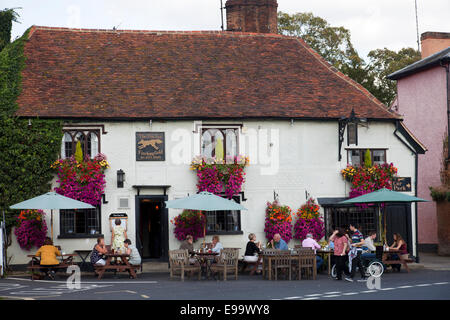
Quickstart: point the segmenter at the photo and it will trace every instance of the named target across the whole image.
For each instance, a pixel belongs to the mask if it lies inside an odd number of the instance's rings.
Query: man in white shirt
[[[308,233],[302,243],[302,247],[308,247],[314,250],[314,253],[316,253],[316,250],[321,248],[321,247],[317,242],[317,241],[313,239],[313,237],[311,233]],[[317,269],[318,271],[320,267],[323,263],[323,259],[319,256],[316,255],[316,261]]]
[[[375,231],[371,231],[370,233],[369,231],[369,236],[365,239],[364,240],[364,246],[362,247],[367,247],[368,251],[362,254],[361,257],[367,259],[375,258],[376,256],[376,254],[371,252],[377,251],[373,241],[376,239],[376,233]]]

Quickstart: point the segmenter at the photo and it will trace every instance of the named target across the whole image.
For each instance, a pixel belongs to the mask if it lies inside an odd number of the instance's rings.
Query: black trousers
[[[57,265],[41,265],[40,271],[46,273],[47,273],[52,270],[56,271],[56,269],[51,268],[54,267],[59,266]]]
[[[364,268],[361,261],[361,251],[359,251],[358,250],[357,255],[352,261],[352,266],[351,273],[350,277],[353,278],[356,272],[356,267],[358,267],[362,278],[366,277],[365,276]]]
[[[342,280],[342,273],[344,272],[345,264],[346,259],[347,261],[347,257],[346,255],[344,256],[334,256],[335,261],[336,265],[337,278],[338,280]]]

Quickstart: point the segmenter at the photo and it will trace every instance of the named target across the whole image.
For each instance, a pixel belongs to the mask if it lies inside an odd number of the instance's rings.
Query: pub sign
[[[165,161],[165,137],[164,132],[136,132],[136,161]]]
[[[403,192],[410,192],[411,190],[411,177],[394,177],[392,183],[393,189],[394,191]]]

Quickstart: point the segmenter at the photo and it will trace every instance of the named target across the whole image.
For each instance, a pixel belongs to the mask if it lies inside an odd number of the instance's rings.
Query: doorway
[[[167,210],[164,205],[164,201],[167,200],[167,196],[162,195],[160,196],[136,196],[136,241],[143,260],[152,260],[167,261],[168,257],[168,215]]]

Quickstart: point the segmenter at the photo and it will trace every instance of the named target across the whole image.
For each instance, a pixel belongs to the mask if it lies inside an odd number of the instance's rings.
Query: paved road
[[[316,281],[309,280],[295,281],[272,281],[262,280],[260,276],[240,276],[238,281],[230,280],[226,282],[210,280],[187,280],[183,282],[176,280],[169,280],[167,274],[140,274],[137,280],[128,279],[124,276],[116,279],[109,274],[99,281],[95,278],[87,276],[83,277],[80,289],[68,289],[65,282],[66,276],[62,275],[55,281],[31,281],[24,277],[11,278],[0,280],[0,297],[9,299],[48,300],[58,299],[69,300],[85,299],[94,300],[118,299],[123,300],[157,300],[164,299],[202,300],[206,299],[219,300],[253,300],[302,300],[345,299],[405,299],[412,300],[417,299],[446,300],[450,299],[450,271],[435,271],[424,269],[414,270],[410,273],[385,273],[381,279],[381,290],[369,290],[365,282],[333,281],[326,275],[319,275]]]

